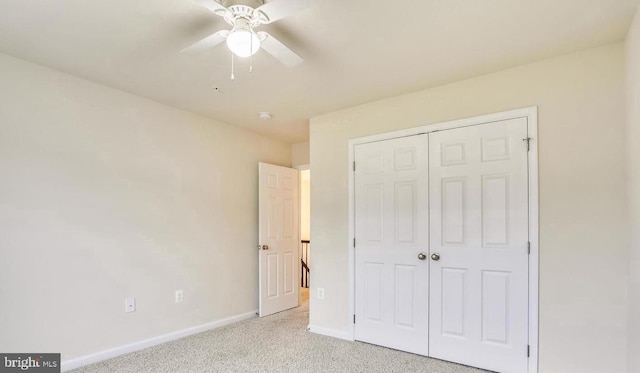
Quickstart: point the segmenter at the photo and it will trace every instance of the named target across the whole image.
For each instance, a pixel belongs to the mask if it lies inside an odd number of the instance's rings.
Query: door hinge
[[[356,245],[356,239],[354,236],[353,241],[353,246],[355,249]]]
[[[530,144],[531,138],[528,137],[522,140],[525,142],[527,152],[528,151],[530,151]]]
[[[530,357],[530,345],[527,345],[527,357]]]
[[[356,171],[356,164],[354,160],[353,165],[353,171]]]
[[[531,245],[530,240],[527,245],[528,250],[528,254],[532,253],[531,252]]]
[[[353,322],[355,325],[356,321],[356,316],[357,315],[353,314]]]

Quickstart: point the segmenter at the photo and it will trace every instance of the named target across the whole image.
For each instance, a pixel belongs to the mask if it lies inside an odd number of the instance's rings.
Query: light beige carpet
[[[484,372],[477,369],[359,342],[351,342],[310,333],[306,329],[308,322],[308,295],[303,294],[304,303],[300,307],[271,316],[252,319],[132,353],[74,370],[75,373],[118,372],[126,373],[159,372],[175,373],[180,372],[329,372],[434,372],[451,373]]]

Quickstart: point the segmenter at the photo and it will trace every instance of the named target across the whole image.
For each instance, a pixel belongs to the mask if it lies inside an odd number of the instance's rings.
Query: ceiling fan
[[[233,54],[239,57],[250,57],[261,48],[286,66],[293,67],[303,62],[302,58],[271,35],[264,31],[255,31],[256,27],[274,22],[298,12],[308,7],[311,0],[274,0],[266,2],[262,0],[257,0],[257,4],[263,4],[255,8],[247,5],[233,5],[226,7],[216,0],[195,0],[199,4],[220,16],[231,26],[231,30],[220,30],[209,36],[184,49],[181,53],[197,53],[214,47],[226,40],[226,44]]]

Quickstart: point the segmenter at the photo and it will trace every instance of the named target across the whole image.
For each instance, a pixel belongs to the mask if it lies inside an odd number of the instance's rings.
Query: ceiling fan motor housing
[[[227,7],[228,11],[222,11],[218,14],[224,18],[225,22],[232,26],[236,26],[240,20],[244,20],[248,21],[252,28],[260,25],[260,24],[268,22],[268,17],[261,11],[257,11],[253,8],[249,6],[245,5],[234,5]]]
[[[227,8],[228,8],[235,5],[245,5],[254,8],[256,8],[270,1],[270,0],[264,1],[266,0],[215,0],[223,6]]]

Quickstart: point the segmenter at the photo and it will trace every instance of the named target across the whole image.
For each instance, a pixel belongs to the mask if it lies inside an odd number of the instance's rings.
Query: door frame
[[[349,218],[348,263],[349,272],[348,279],[348,309],[347,320],[350,320],[348,334],[350,340],[355,340],[355,324],[351,321],[355,312],[355,252],[354,248],[355,236],[355,190],[353,165],[355,160],[355,149],[356,145],[433,132],[482,124],[520,118],[526,118],[529,141],[528,164],[528,192],[530,257],[528,271],[529,285],[529,302],[528,329],[530,352],[528,363],[528,372],[533,373],[538,372],[539,313],[539,213],[538,190],[538,139],[537,106],[523,108],[491,114],[437,123],[401,130],[352,139],[348,141],[348,185],[349,191],[348,204]]]

